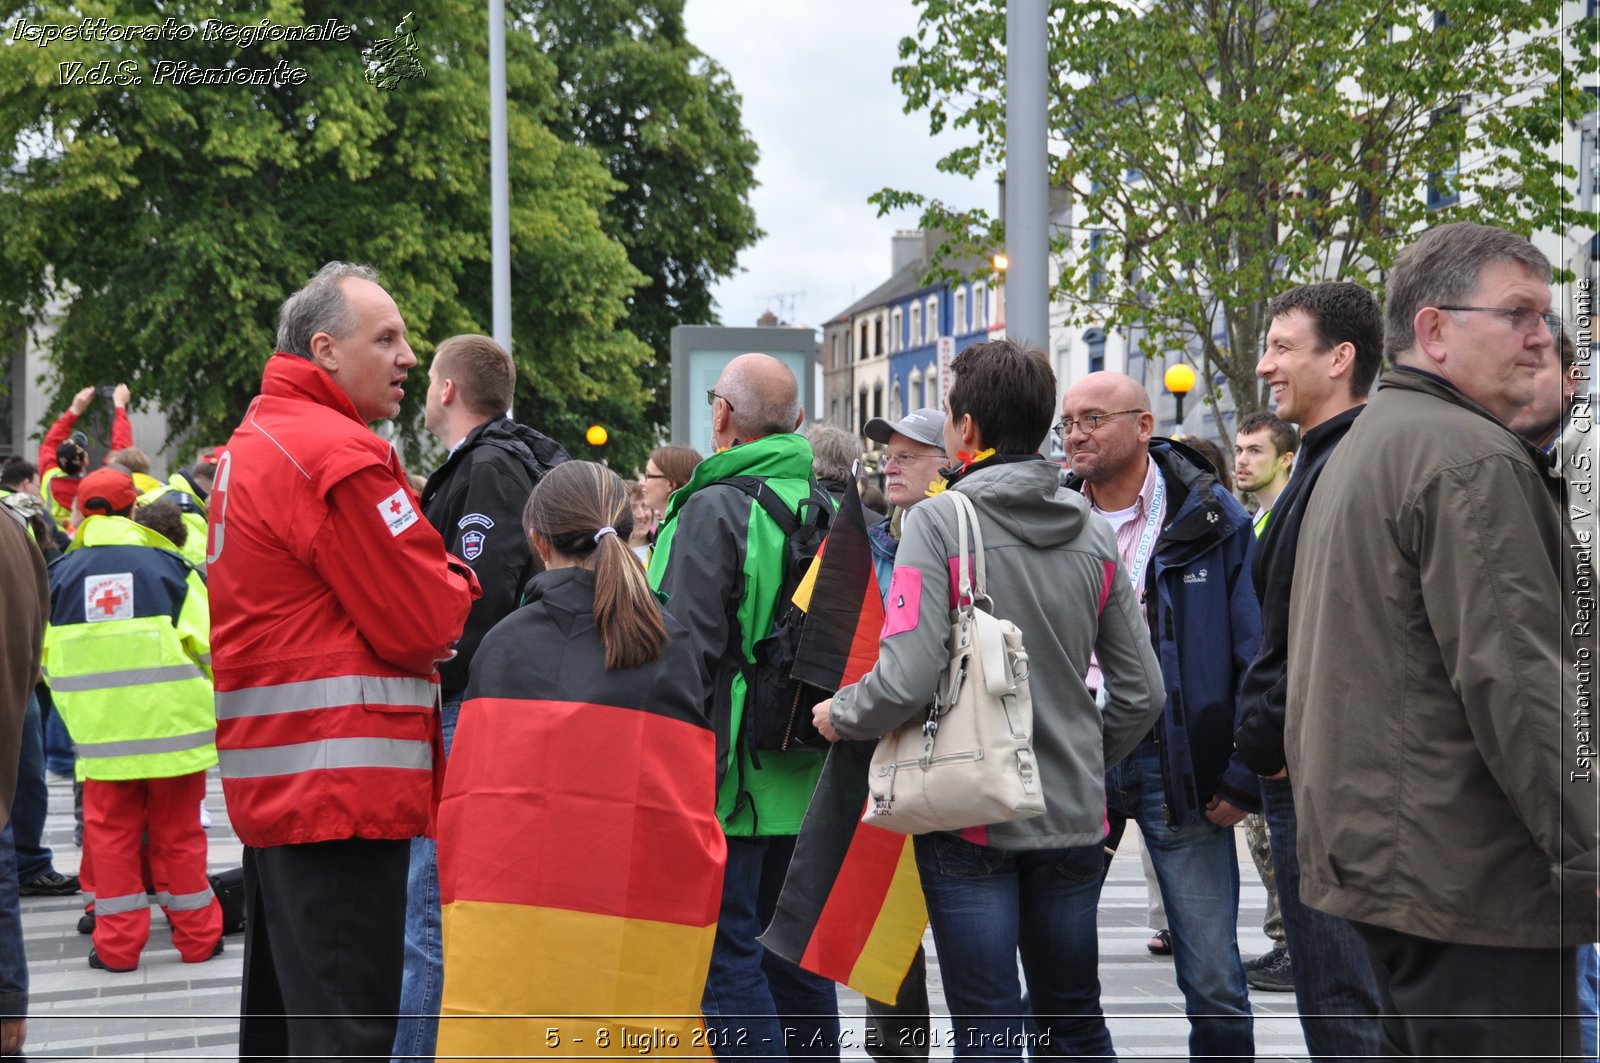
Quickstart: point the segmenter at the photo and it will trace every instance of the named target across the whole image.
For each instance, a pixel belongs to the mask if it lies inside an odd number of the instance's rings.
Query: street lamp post
[[[1176,435],[1181,436],[1183,432],[1183,408],[1185,396],[1192,390],[1196,380],[1195,371],[1189,365],[1180,362],[1169,367],[1164,374],[1164,383],[1167,390],[1174,395],[1176,402]]]

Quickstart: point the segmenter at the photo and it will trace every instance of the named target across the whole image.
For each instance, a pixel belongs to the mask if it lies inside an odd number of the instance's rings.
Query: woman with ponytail
[[[527,501],[523,526],[546,569],[530,582],[523,606],[490,631],[474,659],[438,813],[438,843],[446,961],[438,1056],[573,1055],[595,1050],[699,1053],[706,1044],[697,1016],[719,909],[725,842],[714,813],[715,742],[704,712],[706,677],[684,629],[657,601],[627,543],[634,520],[629,492],[615,473],[596,463],[571,461],[547,472]]]

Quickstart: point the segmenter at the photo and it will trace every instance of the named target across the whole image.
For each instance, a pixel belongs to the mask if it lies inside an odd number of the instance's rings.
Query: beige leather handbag
[[[1032,744],[1032,712],[1026,654],[1018,627],[977,607],[980,600],[993,606],[985,591],[985,566],[981,532],[972,502],[957,490],[942,494],[956,503],[959,592],[949,631],[949,662],[925,719],[914,719],[879,739],[868,774],[871,801],[862,821],[904,834],[954,830],[1028,818],[1046,811]]]

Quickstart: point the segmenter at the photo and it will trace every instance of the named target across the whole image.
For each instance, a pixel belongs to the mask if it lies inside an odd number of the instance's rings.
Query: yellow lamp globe
[[[1185,395],[1192,389],[1196,381],[1196,375],[1192,367],[1183,363],[1178,363],[1168,368],[1164,375],[1164,382],[1167,390],[1176,395]]]
[[[596,424],[588,427],[585,436],[587,443],[593,446],[601,446],[605,444],[609,438],[607,430],[601,425]]]

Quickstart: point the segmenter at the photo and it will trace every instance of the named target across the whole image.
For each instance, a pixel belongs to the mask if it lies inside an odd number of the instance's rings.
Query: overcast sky
[[[902,95],[891,79],[899,40],[915,31],[918,10],[910,0],[687,0],[685,10],[690,41],[728,70],[743,101],[743,121],[761,150],[753,202],[765,239],[739,256],[743,270],[714,289],[723,325],[748,326],[768,307],[794,323],[820,326],[890,276],[890,237],[896,229],[915,228],[916,215],[905,213],[880,218],[866,197],[884,186],[921,191],[960,206],[994,208],[997,191],[992,175],[971,182],[936,172],[936,159],[962,141],[947,134],[935,141],[928,136],[926,112],[904,115]]]

